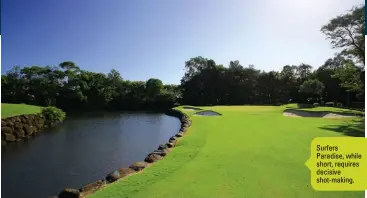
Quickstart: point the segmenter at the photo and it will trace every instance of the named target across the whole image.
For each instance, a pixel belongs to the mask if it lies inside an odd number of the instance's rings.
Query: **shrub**
[[[320,106],[319,103],[315,103],[312,105],[316,107]]]
[[[62,110],[55,107],[49,106],[51,107],[46,107],[42,109],[42,113],[45,118],[52,123],[60,122],[64,120],[66,116],[65,112],[62,111]]]
[[[333,107],[334,106],[334,102],[327,102],[326,101],[325,106]]]
[[[337,107],[343,107],[343,104],[340,102],[338,102],[337,105]]]
[[[298,103],[298,105],[297,103],[298,108],[313,108],[315,107],[311,104]]]
[[[351,108],[358,109],[364,109],[365,107],[365,102],[352,102],[350,105]]]

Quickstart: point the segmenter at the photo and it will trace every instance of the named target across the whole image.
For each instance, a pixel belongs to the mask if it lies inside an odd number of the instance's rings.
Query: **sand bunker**
[[[203,110],[203,109],[195,107],[183,107],[184,110],[195,111],[199,110]]]
[[[333,112],[323,111],[307,111],[292,109],[286,109],[283,113],[284,116],[297,117],[308,117],[327,118],[345,118],[358,117],[362,115],[350,113]]]
[[[218,116],[223,115],[219,113],[214,111],[208,110],[204,110],[206,111],[202,111],[195,113],[195,115],[204,116]]]

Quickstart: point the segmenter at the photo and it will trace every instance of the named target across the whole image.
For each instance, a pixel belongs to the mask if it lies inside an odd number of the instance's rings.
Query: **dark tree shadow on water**
[[[365,118],[361,118],[363,119],[356,119],[351,121],[347,121],[342,123],[338,125],[328,125],[318,128],[335,132],[342,133],[347,136],[360,137],[365,137]]]

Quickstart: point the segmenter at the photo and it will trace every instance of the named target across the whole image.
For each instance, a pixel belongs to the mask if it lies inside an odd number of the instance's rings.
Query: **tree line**
[[[327,102],[339,103],[348,106],[357,101],[364,101],[364,71],[351,63],[340,65],[339,61],[347,61],[339,56],[326,60],[324,65],[313,71],[311,66],[306,64],[294,65],[286,65],[280,72],[276,71],[265,72],[257,69],[252,66],[246,67],[242,66],[238,61],[231,61],[228,68],[221,65],[216,65],[214,61],[201,57],[195,57],[186,62],[186,73],[181,82],[183,103],[195,105],[241,105],[245,104],[266,105],[277,105],[289,103],[304,103],[311,104],[316,103],[323,104]],[[344,73],[351,68],[353,69],[348,73]],[[344,75],[350,75],[344,79]]]
[[[143,109],[166,108],[171,107],[174,103],[179,95],[179,89],[177,85],[163,85],[161,80],[152,78],[146,81],[129,81],[122,78],[118,71],[113,69],[108,74],[92,72],[82,70],[73,62],[68,61],[53,67],[49,66],[44,67],[34,66],[21,68],[17,66],[13,68],[4,75],[2,75],[2,102],[15,103],[23,103],[44,106],[55,106],[67,111],[112,109],[119,110],[132,110]]]
[[[323,26],[321,30],[334,48],[340,49],[340,53],[326,60],[324,64],[314,70],[311,65],[305,64],[283,66],[282,71],[271,71],[267,72],[256,69],[253,65],[243,66],[238,60],[230,61],[228,67],[216,64],[214,60],[198,56],[185,62],[186,71],[179,85],[164,85],[161,80],[153,78],[146,81],[129,81],[122,78],[118,71],[112,70],[107,74],[92,72],[80,69],[74,62],[68,61],[62,63],[57,66],[34,66],[21,68],[17,66],[14,67],[1,77],[2,101],[10,103],[23,103],[44,106],[55,106],[68,111],[73,110],[96,110],[105,109],[124,110],[147,109],[167,109],[178,103],[196,105],[242,105],[246,104],[267,105],[277,105],[291,102],[306,103],[317,103],[321,104],[331,102],[353,107],[358,102],[364,102],[364,50],[365,15],[363,6],[354,7],[347,13],[331,19],[329,23]],[[360,105],[364,107],[364,103]]]

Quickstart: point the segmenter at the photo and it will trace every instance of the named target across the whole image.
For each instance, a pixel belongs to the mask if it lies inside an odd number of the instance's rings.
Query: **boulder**
[[[6,126],[7,122],[3,120],[1,120],[1,125],[2,127]]]
[[[136,172],[134,169],[130,168],[119,168],[118,171],[120,175],[120,178],[122,178],[130,175]]]
[[[168,149],[164,149],[162,150],[156,150],[152,153],[150,154],[157,154],[163,157],[167,155],[168,153]]]
[[[119,179],[121,178],[120,174],[118,170],[116,170],[106,176],[106,181],[108,181],[110,183],[114,182]]]
[[[36,123],[43,125],[44,124],[44,120],[41,118],[37,118],[36,121]]]
[[[137,162],[135,163],[128,168],[130,168],[136,171],[140,171],[147,167],[148,165],[148,163],[146,162]]]
[[[169,143],[173,143],[171,144],[176,145],[177,141],[178,140],[172,139],[171,140],[170,138]]]
[[[17,129],[22,129],[23,128],[23,124],[21,123],[15,123],[15,124],[14,128]]]
[[[160,144],[162,145],[159,145],[158,150],[161,150],[169,148],[168,147],[168,146],[164,144]]]
[[[181,127],[180,132],[184,133],[188,130],[187,129],[186,127]]]
[[[28,118],[25,124],[31,126],[33,125],[33,118]]]
[[[25,124],[24,129],[25,133],[28,135],[32,135],[33,134],[35,130],[34,127],[26,125]]]
[[[27,124],[27,120],[28,121],[26,117],[24,116],[19,119],[21,119],[21,123],[26,124]]]
[[[76,189],[67,188],[65,189],[61,192],[59,193],[58,197],[61,198],[79,198],[80,196],[80,191]]]
[[[180,132],[175,135],[177,137],[183,137],[184,133]]]
[[[4,135],[3,133],[4,139],[4,140],[8,142],[12,142],[16,141],[16,137],[12,134],[5,133]]]
[[[12,128],[14,127],[14,123],[10,120],[8,121],[7,121],[5,126]]]
[[[44,125],[42,124],[37,124],[35,125],[37,129],[42,129]]]
[[[176,140],[178,139],[174,136],[173,136],[168,140]]]
[[[99,189],[105,184],[106,184],[106,181],[104,180],[98,180],[98,181],[85,185],[80,189],[79,190],[79,191],[84,192],[93,193]]]
[[[153,163],[157,161],[162,159],[162,156],[161,156],[157,154],[149,154],[145,159],[144,161],[148,163]]]
[[[170,143],[166,143],[167,147],[169,148],[173,148],[175,145],[176,144]]]
[[[1,127],[1,134],[6,133],[10,134],[14,132],[13,131],[12,128],[8,127],[4,126],[6,127]]]
[[[13,122],[21,122],[21,119],[17,116],[16,117],[15,116],[13,120],[15,121]]]
[[[16,129],[14,132],[17,138],[21,138],[25,137],[25,133],[23,129]]]
[[[35,119],[32,120],[32,125],[35,126],[38,124],[37,120]]]
[[[168,153],[169,151],[169,149],[167,148],[165,149],[158,149],[153,152],[164,152]]]
[[[106,181],[108,181],[110,183],[114,182],[119,179],[127,176],[135,172],[135,170],[131,168],[121,168],[119,169],[114,171],[106,176]]]

